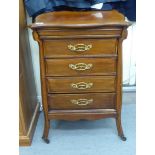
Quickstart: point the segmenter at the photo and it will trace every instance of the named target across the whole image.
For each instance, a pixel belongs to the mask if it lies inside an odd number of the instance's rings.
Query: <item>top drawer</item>
[[[45,40],[43,41],[44,53],[44,57],[48,58],[52,58],[69,57],[73,57],[94,56],[111,56],[111,55],[113,56],[117,54],[116,48],[117,44],[117,40],[115,39],[75,39],[73,40],[68,39],[64,40]]]

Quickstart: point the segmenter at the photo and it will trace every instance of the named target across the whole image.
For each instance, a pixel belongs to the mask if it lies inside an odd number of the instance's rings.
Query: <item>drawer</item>
[[[76,36],[77,37],[85,37],[89,35],[89,37],[95,36],[99,37],[103,36],[101,37],[106,37],[107,35],[110,36],[110,35],[116,37],[120,37],[121,35],[122,29],[120,28],[107,28],[101,29],[103,28],[100,28],[96,29],[83,29],[85,30],[78,29],[74,30],[76,29],[63,29],[63,32],[62,29],[40,29],[37,31],[40,37],[42,38],[46,38],[48,37],[50,38],[59,37],[57,36],[61,37],[72,38]]]
[[[47,59],[45,60],[46,68],[46,76],[69,76],[86,75],[115,75],[116,73],[116,58],[82,58],[78,58],[76,59]]]
[[[48,95],[48,103],[49,109],[58,110],[62,110],[79,109],[115,109],[115,97],[116,97],[115,93],[91,93],[87,94],[60,94]]]
[[[44,40],[43,42],[44,52],[44,56],[48,58],[52,58],[67,57],[71,57],[96,56],[115,55],[117,54],[116,49],[117,43],[116,39],[75,39],[73,40],[67,39],[65,40]]]
[[[47,87],[48,93],[75,93],[92,92],[114,92],[115,90],[115,76],[92,76],[90,77],[71,77],[65,78],[61,77],[53,78],[47,78]]]

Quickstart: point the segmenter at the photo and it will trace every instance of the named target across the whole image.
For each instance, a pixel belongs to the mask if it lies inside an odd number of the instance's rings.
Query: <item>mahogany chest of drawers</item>
[[[115,117],[118,133],[122,140],[126,140],[126,139],[123,133],[121,122],[122,88],[122,41],[127,37],[127,28],[131,23],[126,22],[123,15],[114,10],[112,11],[102,11],[80,12],[66,12],[68,11],[46,13],[38,16],[32,26],[34,39],[39,43],[40,53],[41,86],[42,88],[42,98],[45,122],[44,126],[43,139],[49,144],[48,136],[50,120],[54,119],[73,120],[85,119],[90,120],[111,117]]]

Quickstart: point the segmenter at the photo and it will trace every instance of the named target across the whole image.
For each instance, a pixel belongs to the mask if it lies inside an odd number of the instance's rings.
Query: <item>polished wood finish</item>
[[[31,145],[32,140],[35,129],[39,114],[39,105],[37,102],[37,96],[35,86],[34,76],[32,63],[31,52],[29,43],[28,34],[26,27],[27,23],[26,24],[26,19],[24,7],[23,0],[20,0],[20,9],[19,28],[20,32],[19,41],[19,145],[22,146],[27,146]]]
[[[97,59],[91,58],[80,58],[76,59],[46,59],[45,62],[46,72],[46,76],[68,76],[91,75],[116,75],[116,58],[95,58]],[[79,66],[80,67],[75,68],[75,66]],[[86,68],[86,66],[91,66],[88,68]],[[72,68],[69,66],[73,66]],[[63,71],[62,69],[63,66]]]
[[[33,29],[33,35],[35,40],[39,43],[40,51],[40,61],[43,105],[45,120],[43,136],[45,142],[49,143],[48,136],[50,124],[50,120],[55,119],[74,120],[85,119],[92,120],[110,117],[115,117],[118,133],[122,140],[126,140],[123,132],[121,123],[122,87],[122,41],[127,37],[127,27],[131,24],[126,21],[123,15],[114,10],[112,11],[70,12],[63,11],[59,12],[46,13],[38,16],[33,24],[29,26]]]
[[[122,26],[126,27],[130,25],[129,22],[126,22],[123,15],[114,10],[112,11],[90,11],[92,12],[86,11],[76,12],[70,11],[72,12],[66,11],[49,13],[45,13],[36,18],[35,23],[30,26],[34,29],[35,28],[76,28],[84,29],[82,28],[97,28],[105,26],[109,27],[112,26],[116,26],[122,27]]]
[[[55,78],[47,78],[47,89],[48,93],[75,93],[92,92],[114,92],[115,90],[115,76],[90,76],[88,77],[71,77],[63,78],[59,77]],[[71,86],[72,84],[76,84],[80,87],[78,88],[74,88]],[[88,83],[88,86],[91,82],[92,84],[93,85],[89,88],[85,88]],[[82,83],[83,83],[84,81],[84,84],[79,84]]]
[[[95,56],[99,56],[97,57],[105,56],[109,55],[110,56],[117,53],[116,49],[117,41],[116,39],[103,39],[99,40],[95,39],[77,39],[73,40],[68,39],[64,40],[46,40],[43,42],[44,48],[44,55],[46,58],[50,58],[71,57],[77,57],[90,56],[88,57]],[[78,52],[69,50],[68,47],[68,45],[75,45],[78,44],[92,45],[92,47],[90,50]],[[60,48],[61,47],[63,48]]]
[[[115,105],[116,95],[115,93],[86,93],[82,94],[51,94],[53,95],[49,94],[48,97],[48,101],[49,109],[52,110],[65,110],[84,109],[115,109]],[[74,100],[76,101],[83,100],[82,104],[75,104],[72,102],[70,102]],[[91,103],[85,104],[87,102],[84,102],[85,100],[92,101]]]
[[[117,116],[117,113],[115,109],[91,109],[87,110],[52,110],[48,112],[48,118],[50,119],[54,119],[69,120],[73,121],[81,119],[92,120],[100,119],[104,118],[115,117]],[[48,131],[47,132],[48,134]]]
[[[84,29],[86,30],[79,29],[75,31],[74,30],[73,28],[70,28],[70,30],[66,29],[65,28],[62,32],[60,28],[56,28],[51,30],[51,29],[46,28],[46,29],[39,31],[41,30],[38,30],[38,34],[42,37],[40,38],[47,38],[52,37],[50,38],[54,37],[52,38],[59,36],[64,37],[68,37],[68,38],[72,36],[73,37],[75,38],[75,36],[77,37],[79,35],[84,37],[88,37],[88,36],[93,35],[104,38],[101,36],[105,35],[109,35],[117,37],[121,36],[121,29],[119,28],[114,28],[116,29],[108,28],[108,27],[103,29],[101,28],[94,29],[96,28],[89,30],[91,29]],[[92,38],[94,37],[92,36],[91,36]]]

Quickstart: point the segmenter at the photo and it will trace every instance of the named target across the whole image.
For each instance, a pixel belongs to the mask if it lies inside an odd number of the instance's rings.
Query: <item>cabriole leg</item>
[[[116,123],[118,134],[118,136],[122,139],[120,140],[126,141],[127,139],[124,135],[121,122],[121,116],[120,115],[116,117]]]
[[[45,119],[44,128],[44,130],[42,138],[48,145],[50,141],[49,141],[48,137],[50,125],[50,121]]]

